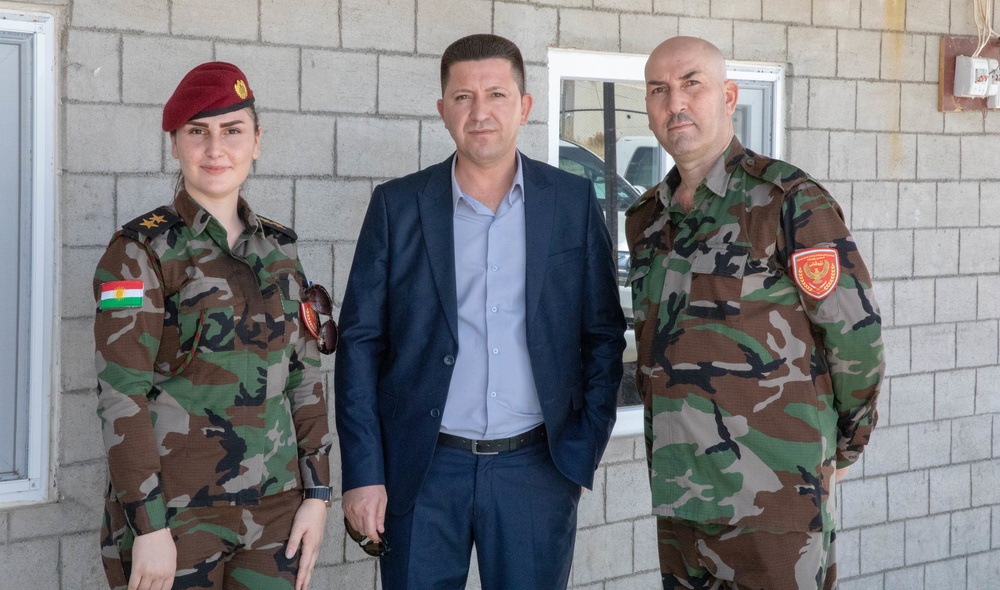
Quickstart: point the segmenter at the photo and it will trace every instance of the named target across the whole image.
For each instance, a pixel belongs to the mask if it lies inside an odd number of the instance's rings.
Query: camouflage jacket
[[[735,138],[695,192],[693,209],[687,214],[671,196],[681,180],[675,167],[662,184],[647,191],[627,212],[626,231],[631,257],[629,280],[632,290],[637,348],[637,386],[644,399],[647,450],[654,514],[703,523],[716,523],[776,531],[832,531],[835,517],[833,471],[857,460],[877,419],[875,403],[884,371],[881,324],[868,273],[835,201],[822,186],[789,164],[749,152]],[[806,273],[799,282],[792,276],[795,267]]]
[[[96,363],[99,385],[99,407],[113,494],[124,507],[129,526],[139,535],[165,527],[165,507],[255,504],[260,497],[301,487],[328,486],[331,441],[316,342],[299,323],[299,306],[306,280],[297,256],[294,231],[255,215],[241,198],[239,210],[247,228],[231,251],[222,225],[182,191],[170,206],[160,208],[127,224],[114,235],[94,275],[94,291],[99,304],[95,322]]]

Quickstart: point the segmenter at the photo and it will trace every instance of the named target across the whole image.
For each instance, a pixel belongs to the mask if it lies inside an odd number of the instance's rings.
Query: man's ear
[[[739,88],[735,81],[729,80],[724,81],[724,92],[728,114],[731,116],[735,111],[738,100]]]

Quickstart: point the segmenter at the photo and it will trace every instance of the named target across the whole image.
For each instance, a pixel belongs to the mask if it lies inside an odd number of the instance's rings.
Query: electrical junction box
[[[996,95],[998,87],[995,72],[998,66],[998,60],[981,57],[969,57],[961,55],[956,56],[953,94],[957,97],[984,97],[990,95],[992,89],[992,95]]]

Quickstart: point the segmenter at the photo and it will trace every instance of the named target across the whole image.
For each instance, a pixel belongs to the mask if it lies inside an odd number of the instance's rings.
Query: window
[[[625,356],[626,370],[619,396],[619,411],[615,435],[633,435],[643,432],[642,406],[634,380],[636,355],[634,335],[631,328],[631,291],[624,285],[629,261],[624,232],[624,211],[644,191],[660,182],[673,165],[673,160],[659,145],[649,129],[645,109],[644,68],[647,56],[600,53],[550,49],[549,54],[549,163],[592,180],[607,217],[609,230],[618,242],[618,268],[620,300],[629,323]],[[782,148],[780,131],[783,127],[783,68],[775,65],[727,62],[727,73],[740,87],[738,103],[733,119],[735,134],[745,146],[759,153],[780,159]]]
[[[45,500],[48,490],[50,393],[53,381],[52,351],[53,345],[54,193],[53,189],[54,43],[52,16],[0,11],[0,207],[5,213],[0,220],[0,277],[0,299],[6,306],[0,318],[0,390],[0,503]]]

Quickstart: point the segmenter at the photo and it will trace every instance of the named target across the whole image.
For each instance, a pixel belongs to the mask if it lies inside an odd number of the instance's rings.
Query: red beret
[[[213,116],[235,111],[254,104],[254,96],[242,71],[234,65],[223,62],[208,62],[195,67],[181,81],[164,107],[162,119],[162,129],[167,132],[174,131],[193,119]]]

